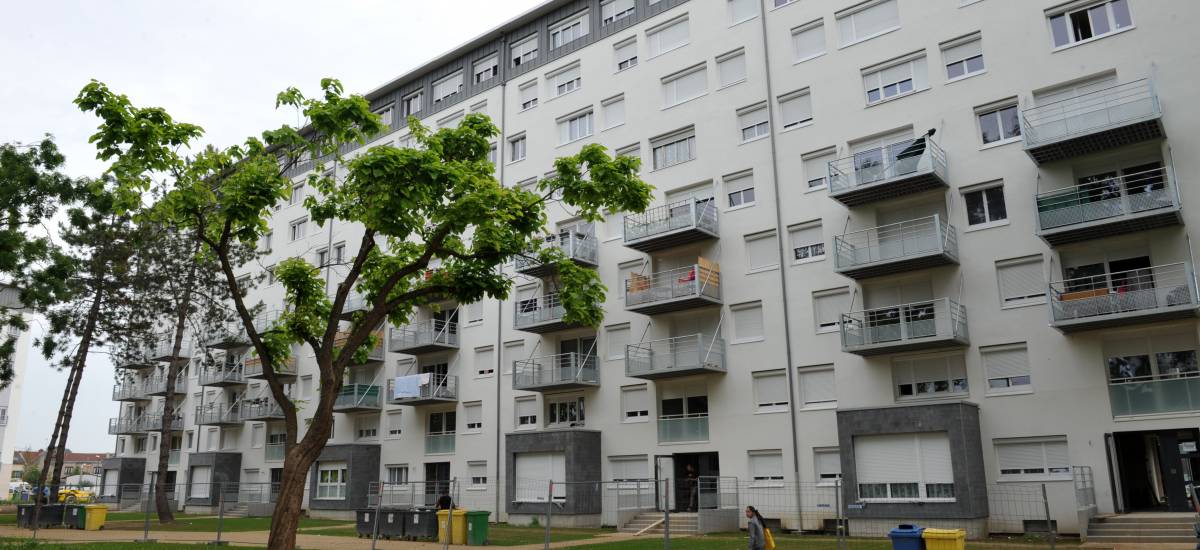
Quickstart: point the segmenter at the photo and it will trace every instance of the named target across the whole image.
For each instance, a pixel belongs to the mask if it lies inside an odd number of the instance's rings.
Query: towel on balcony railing
[[[429,385],[431,378],[429,372],[420,374],[397,377],[393,385],[393,399],[413,398],[421,396],[421,387]]]

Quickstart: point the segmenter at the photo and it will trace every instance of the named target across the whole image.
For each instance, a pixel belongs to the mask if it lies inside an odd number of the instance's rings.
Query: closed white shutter
[[[472,303],[467,306],[468,322],[479,322],[483,320],[484,314],[484,303],[480,301]]]
[[[617,63],[628,60],[637,56],[637,41],[628,41],[630,42],[622,43],[614,48],[614,55]]]
[[[855,468],[859,484],[899,482],[913,482],[918,480],[920,475],[920,466],[917,455],[916,438],[911,434],[886,434],[882,435],[858,436],[854,437]]]
[[[494,350],[490,347],[477,349],[475,352],[474,363],[478,375],[487,375],[493,373],[495,369],[494,358]]]
[[[733,317],[734,329],[734,340],[741,341],[762,338],[764,333],[762,307],[761,301],[756,303],[739,306],[735,306],[731,308]]]
[[[782,371],[765,373],[755,373],[753,380],[755,399],[759,410],[781,410],[787,407],[788,399],[788,386],[786,374]]]
[[[1070,460],[1068,454],[1068,445],[1065,439],[1043,442],[1046,459],[1046,463],[1052,474],[1057,473],[1063,473],[1070,470]]]
[[[795,61],[812,58],[825,52],[825,40],[824,27],[822,23],[818,22],[817,24],[804,27],[793,31],[792,37]]]
[[[653,29],[647,33],[647,39],[649,47],[650,56],[653,57],[686,44],[689,40],[689,20],[683,19],[659,28]]]
[[[772,232],[766,235],[760,234],[746,237],[745,241],[747,258],[747,266],[748,270],[752,271],[779,266],[776,234]]]
[[[767,109],[763,107],[739,114],[738,119],[739,129],[745,129],[763,123],[768,122],[768,114]]]
[[[1000,378],[1009,378],[1028,375],[1030,371],[1029,366],[1027,349],[1025,345],[1007,346],[980,350],[984,362],[986,375],[989,379]]]
[[[645,385],[622,388],[622,406],[625,419],[639,418],[644,416],[639,412],[644,411],[648,414],[650,407],[650,400],[648,391]],[[627,413],[637,413],[635,416]]]
[[[917,433],[917,438],[921,457],[922,481],[926,484],[953,484],[952,460],[947,432]]]
[[[814,244],[823,243],[822,223],[819,221],[794,226],[789,229],[790,242],[793,249],[802,247],[806,247]]]
[[[519,90],[519,94],[521,105],[524,106],[536,101],[538,97],[536,82],[533,82],[522,86]],[[528,105],[531,107],[534,105]]]
[[[604,124],[606,128],[614,127],[625,123],[625,104],[624,95],[619,98],[610,100],[603,103]]]
[[[804,406],[836,402],[836,390],[835,373],[833,369],[801,370],[799,376],[800,390]]]
[[[193,466],[191,470],[191,477],[189,495],[192,498],[206,498],[210,496],[211,466]]]
[[[551,474],[549,457],[549,453],[519,453],[514,456],[514,470],[515,500],[519,502],[545,502]]]
[[[813,115],[811,100],[811,94],[807,91],[801,92],[784,96],[780,99],[780,105],[782,113],[783,127],[785,129],[797,126],[812,119]]]
[[[464,416],[468,429],[479,429],[472,425],[482,423],[482,416],[483,408],[481,403],[464,404]]]
[[[623,457],[610,457],[611,479],[617,480],[647,479],[650,477],[648,459],[646,456],[623,456]]]
[[[435,101],[443,99],[459,91],[463,82],[463,76],[461,72],[434,83],[433,89]]]
[[[1044,300],[1047,289],[1043,273],[1043,259],[1040,256],[1018,260],[997,262],[996,267],[1001,297],[1003,305],[1040,302]]]
[[[1019,442],[1001,443],[997,442],[995,446],[998,464],[1001,475],[1037,475],[1044,474],[1045,461],[1043,451],[1043,446],[1041,442]]]
[[[841,470],[840,454],[838,450],[830,449],[824,449],[822,450],[814,450],[814,459],[816,471],[818,479],[827,479],[831,477],[835,474],[840,476]]]
[[[842,46],[846,45],[866,38],[900,24],[898,5],[896,0],[888,0],[865,9],[860,10],[849,15],[839,16],[838,22]]]
[[[753,479],[758,481],[771,480],[781,480],[783,477],[783,460],[781,451],[776,450],[774,451],[751,451],[748,456],[749,460],[750,472]]]
[[[964,43],[943,50],[943,60],[944,64],[949,65],[955,63],[977,56],[982,55],[982,43],[981,38]]]
[[[738,52],[738,53],[720,58],[717,62],[718,79],[720,87],[730,86],[747,78],[747,71],[746,58],[744,52]]]
[[[626,347],[630,342],[630,337],[631,331],[629,325],[620,325],[606,328],[607,346],[607,357],[610,359],[619,359],[624,357],[626,352]]]
[[[729,9],[731,20],[734,23],[745,21],[759,14],[759,0],[728,0]]]
[[[103,473],[102,492],[102,496],[117,496],[119,487],[119,470],[105,470]]]
[[[813,298],[815,319],[817,323],[819,332],[831,330],[835,330],[840,323],[840,315],[849,311],[850,301],[850,295],[847,290],[842,290],[814,293]]]
[[[824,154],[804,158],[803,163],[804,174],[803,175],[807,189],[820,187],[827,184],[827,180],[829,172],[829,163],[837,158],[835,154]]]
[[[664,95],[664,101],[668,106],[677,104],[704,94],[706,90],[707,76],[706,68],[700,68],[672,78],[663,83]]]

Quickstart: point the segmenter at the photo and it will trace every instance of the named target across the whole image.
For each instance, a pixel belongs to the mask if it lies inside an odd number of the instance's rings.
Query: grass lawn
[[[517,526],[506,524],[491,524],[489,528],[488,546],[514,546],[543,543],[544,539],[544,529],[540,527]],[[612,532],[612,530],[590,529],[569,529],[557,528],[552,530],[551,542],[570,541],[588,539],[604,533]],[[300,533],[308,535],[315,535],[349,537],[357,537],[357,530],[353,527],[327,529],[301,529]]]
[[[138,521],[140,526],[144,516],[144,512],[110,512],[107,513],[106,522],[119,522]],[[0,525],[16,525],[16,513],[10,514],[0,514]],[[182,520],[189,516],[182,514],[176,514],[177,520]],[[151,514],[152,524],[156,522],[156,514]]]
[[[745,536],[730,533],[674,539],[672,546],[692,550],[727,550],[746,547],[747,540]],[[777,549],[782,550],[834,550],[838,547],[836,539],[827,537],[799,537],[783,535],[776,537]],[[647,538],[597,544],[587,546],[588,549],[617,550],[661,550],[663,544],[661,538]],[[968,542],[966,546],[967,550],[994,550],[1007,549],[1018,550],[1028,548],[1049,548],[1048,544],[1022,544],[1023,541],[987,540],[989,541]],[[855,550],[890,550],[892,546],[890,541],[879,539],[851,539],[848,546]],[[1078,546],[1078,541],[1059,541],[1059,547],[1071,547]]]
[[[198,545],[188,544],[151,543],[117,542],[60,543],[34,542],[26,539],[0,539],[0,550],[127,550],[195,550]],[[231,549],[251,547],[228,546],[222,547]]]
[[[200,532],[217,532],[218,518],[210,516],[197,517],[193,516],[177,516],[175,522],[171,524],[159,524],[155,518],[151,518],[151,532],[195,531]],[[262,517],[240,518],[224,518],[221,528],[223,532],[266,531],[270,529],[271,517]],[[106,521],[105,530],[128,530],[139,531],[143,529],[144,523],[141,516],[135,519],[124,521]],[[324,527],[329,526],[343,526],[353,524],[343,520],[335,520],[302,518],[300,522],[300,528]]]

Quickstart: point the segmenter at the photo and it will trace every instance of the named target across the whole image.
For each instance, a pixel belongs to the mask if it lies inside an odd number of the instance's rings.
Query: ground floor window
[[[346,463],[332,462],[330,463],[321,463],[318,468],[317,493],[315,498],[325,500],[345,500],[348,475]]]
[[[951,455],[947,432],[929,432],[856,436],[854,440],[855,463],[857,476],[859,498],[864,500],[921,501],[953,501],[955,497]]]

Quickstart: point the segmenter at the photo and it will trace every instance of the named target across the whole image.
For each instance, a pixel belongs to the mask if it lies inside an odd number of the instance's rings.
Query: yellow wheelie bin
[[[964,550],[966,533],[962,530],[954,529],[935,529],[925,528],[922,535],[925,540],[927,550]]]
[[[82,507],[86,509],[84,529],[89,531],[102,530],[105,524],[107,512],[107,507],[103,505],[87,505]]]
[[[467,527],[466,510],[460,509],[454,509],[451,524],[448,528],[452,530],[450,540],[450,544],[460,545],[466,544],[467,538]],[[451,510],[440,510],[437,512],[438,522],[438,541],[443,544],[446,540],[447,524],[450,517]]]

